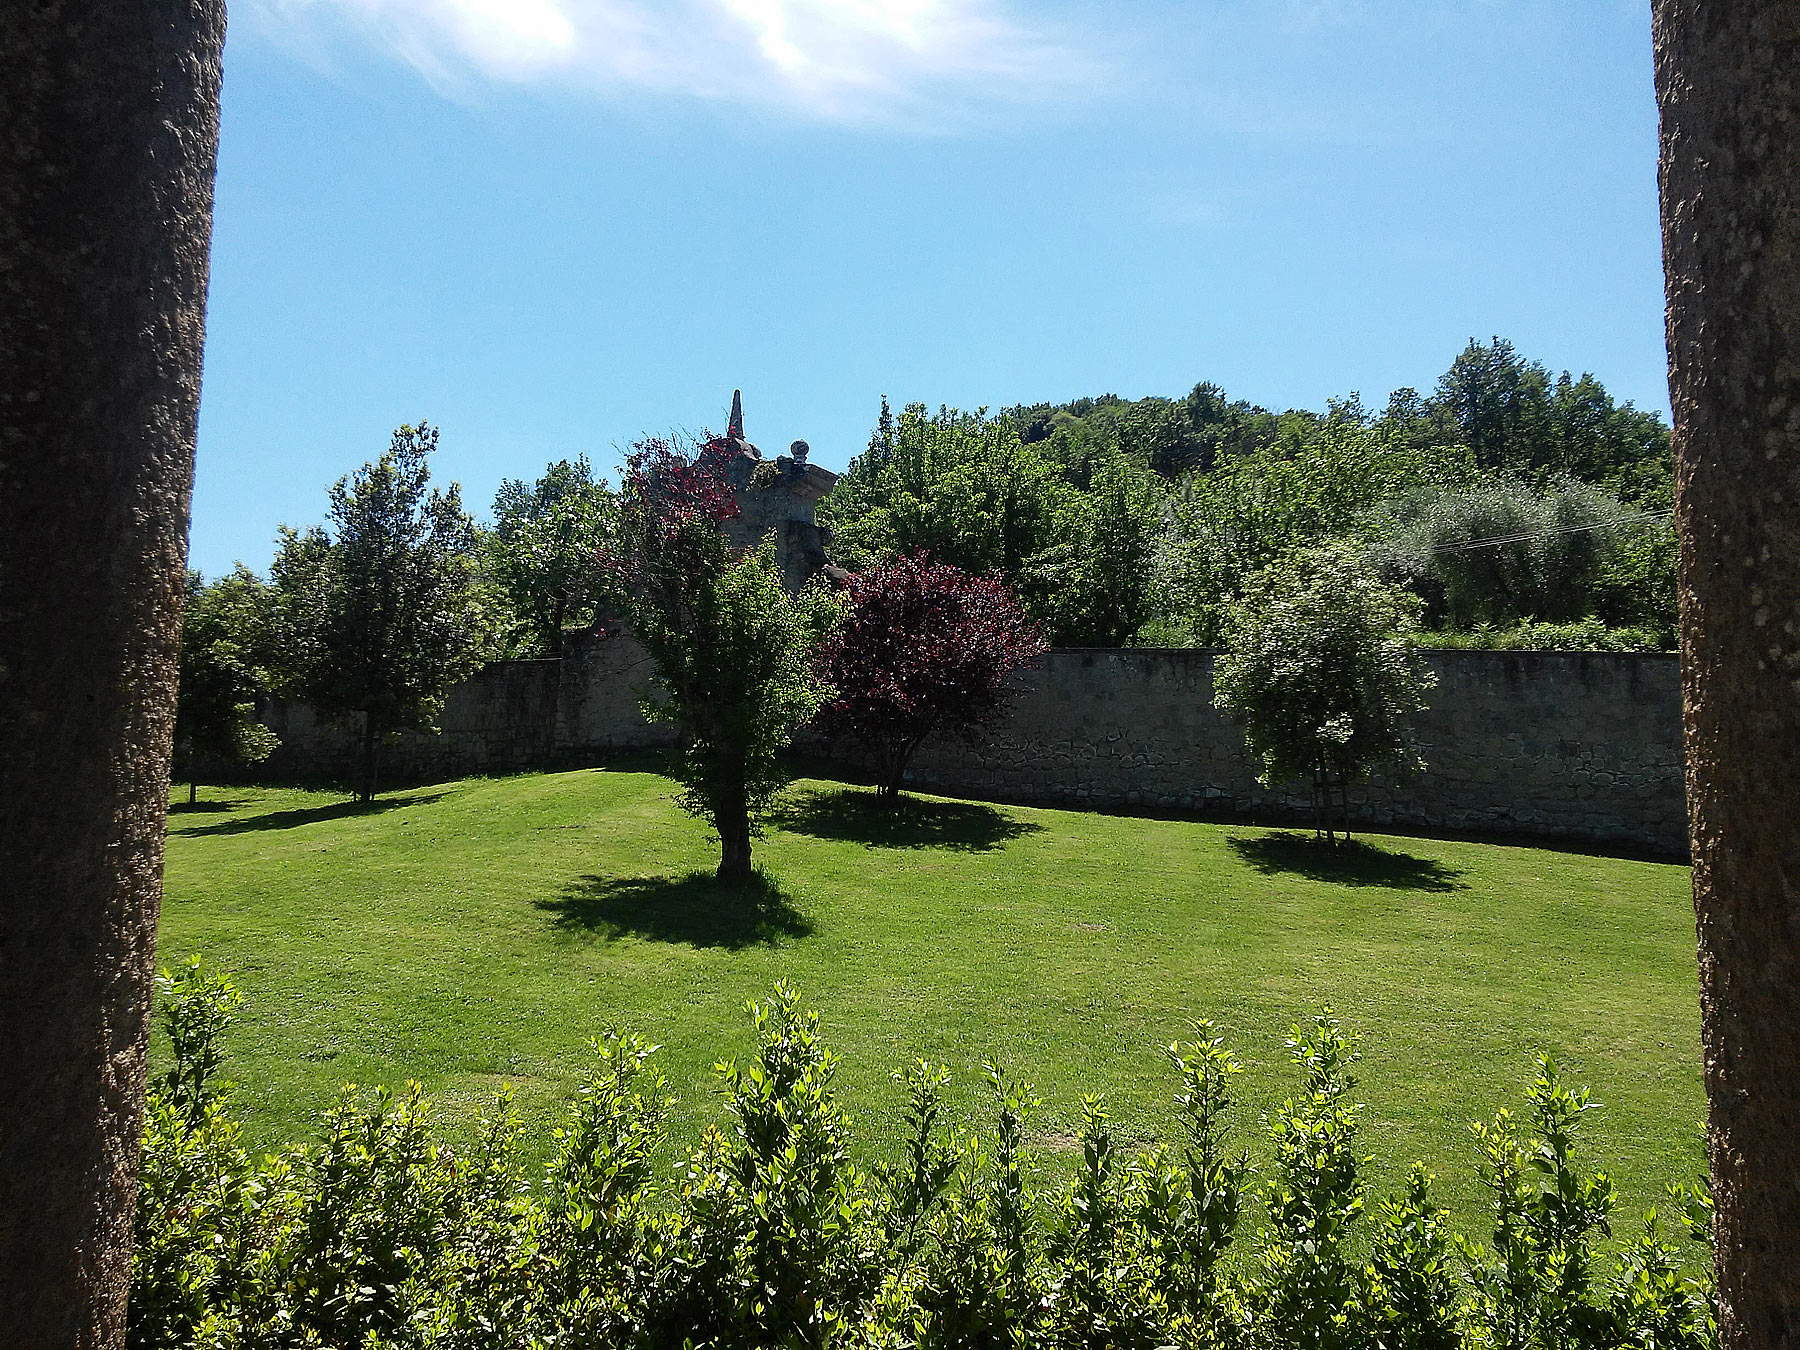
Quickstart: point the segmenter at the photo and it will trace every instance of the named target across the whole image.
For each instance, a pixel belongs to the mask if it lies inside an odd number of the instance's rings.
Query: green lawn
[[[1273,830],[922,799],[890,820],[858,790],[805,781],[757,854],[777,890],[762,899],[723,896],[689,872],[712,856],[703,829],[673,808],[671,782],[651,773],[587,770],[449,783],[394,794],[362,813],[333,796],[292,790],[216,788],[171,816],[161,953],[166,964],[195,952],[235,972],[248,1000],[227,1049],[253,1139],[267,1146],[301,1136],[341,1083],[424,1082],[455,1130],[507,1082],[530,1119],[547,1120],[581,1073],[586,1039],[613,1023],[654,1038],[677,1095],[672,1135],[688,1142],[717,1108],[710,1066],[750,1044],[742,1004],[785,976],[819,1009],[842,1060],[841,1087],[872,1149],[880,1149],[900,1103],[889,1072],[917,1055],[951,1066],[957,1112],[973,1124],[987,1097],[978,1066],[992,1056],[1039,1088],[1035,1136],[1047,1155],[1067,1150],[1083,1093],[1103,1095],[1128,1140],[1160,1132],[1173,1082],[1158,1048],[1202,1016],[1218,1020],[1247,1064],[1245,1126],[1296,1081],[1282,1048],[1289,1023],[1329,1003],[1364,1037],[1365,1142],[1384,1184],[1411,1158],[1429,1159],[1466,1222],[1477,1199],[1468,1122],[1521,1099],[1535,1053],[1549,1050],[1606,1105],[1593,1118],[1593,1145],[1634,1211],[1701,1166],[1694,945],[1686,868],[1524,847],[1375,836],[1339,865]]]

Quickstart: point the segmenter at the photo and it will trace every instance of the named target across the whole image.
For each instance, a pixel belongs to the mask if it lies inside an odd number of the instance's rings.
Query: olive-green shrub
[[[1579,1125],[1593,1104],[1543,1061],[1521,1119],[1505,1113],[1477,1131],[1496,1222],[1487,1242],[1453,1233],[1422,1167],[1371,1210],[1354,1093],[1355,1042],[1327,1011],[1295,1028],[1289,1047],[1303,1083],[1265,1122],[1272,1161],[1258,1176],[1231,1132],[1237,1059],[1209,1024],[1167,1051],[1179,1083],[1177,1137],[1133,1157],[1120,1153],[1101,1103],[1085,1102],[1074,1178],[1061,1186],[1036,1185],[1024,1143],[1032,1090],[993,1068],[995,1128],[989,1137],[954,1137],[942,1117],[943,1071],[921,1063],[899,1076],[909,1096],[906,1137],[891,1163],[858,1166],[817,1020],[785,985],[753,1010],[759,1043],[754,1060],[721,1066],[727,1114],[669,1176],[653,1165],[667,1095],[649,1044],[625,1034],[603,1036],[541,1175],[520,1163],[521,1124],[503,1095],[471,1147],[434,1140],[420,1091],[343,1095],[312,1144],[253,1158],[215,1078],[218,1036],[238,1003],[230,983],[189,963],[163,990],[176,1066],[150,1090],[129,1344],[219,1350],[573,1350],[577,1347],[1219,1347],[1231,1350],[1631,1347],[1701,1350],[1716,1343],[1711,1295],[1652,1225],[1622,1249],[1602,1254],[1613,1203],[1610,1183],[1576,1156]],[[1705,1239],[1710,1217],[1705,1187],[1671,1188],[1691,1235]]]

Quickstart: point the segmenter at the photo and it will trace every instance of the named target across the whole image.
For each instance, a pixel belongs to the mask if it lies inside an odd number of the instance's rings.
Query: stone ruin
[[[839,475],[809,462],[809,447],[803,439],[792,442],[787,453],[770,460],[745,437],[740,391],[734,391],[725,439],[732,452],[725,469],[741,514],[724,526],[728,538],[735,547],[749,548],[768,535],[773,535],[776,559],[785,586],[796,591],[822,572],[835,577],[841,575],[828,558],[829,532],[815,521],[816,502],[833,489]]]

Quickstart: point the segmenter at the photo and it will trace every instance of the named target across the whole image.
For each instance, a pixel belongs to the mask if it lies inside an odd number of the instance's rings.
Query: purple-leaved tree
[[[871,762],[880,798],[897,798],[910,760],[921,744],[935,736],[968,739],[1006,710],[1010,692],[1007,676],[1046,649],[1042,629],[1024,615],[1013,591],[998,576],[977,576],[915,552],[888,560],[847,580],[845,617],[822,644],[822,677],[835,691],[818,721],[823,734],[859,746]]]

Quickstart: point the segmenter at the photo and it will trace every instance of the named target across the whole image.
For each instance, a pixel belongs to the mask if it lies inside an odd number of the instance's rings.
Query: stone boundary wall
[[[1655,654],[1440,651],[1426,657],[1439,682],[1419,726],[1427,770],[1402,781],[1373,783],[1353,791],[1351,809],[1357,824],[1567,839],[1679,857],[1687,849],[1677,661]],[[973,746],[931,746],[920,752],[909,782],[918,789],[977,797],[1084,807],[1299,820],[1305,816],[1305,798],[1260,788],[1238,731],[1212,707],[1211,653],[1173,648],[1052,651],[1018,674],[1019,696],[1010,716]],[[452,691],[438,736],[406,735],[384,751],[383,778],[398,783],[598,762],[612,752],[672,744],[670,728],[646,724],[636,706],[651,673],[643,650],[627,638],[581,642],[564,659],[499,663]],[[354,759],[354,737],[297,705],[275,707],[269,721],[284,743],[263,771],[300,780],[348,779]]]
[[[1351,815],[1361,825],[1564,838],[1680,856],[1687,848],[1678,669],[1675,657],[1651,654],[1435,651],[1425,657],[1438,682],[1418,723],[1426,771],[1399,781],[1381,780],[1351,790]],[[914,777],[947,793],[1070,805],[1307,820],[1308,798],[1261,788],[1239,732],[1213,707],[1212,654],[1194,650],[1124,649],[1052,651],[1027,673],[1011,716],[973,747],[936,746],[920,751]]]

